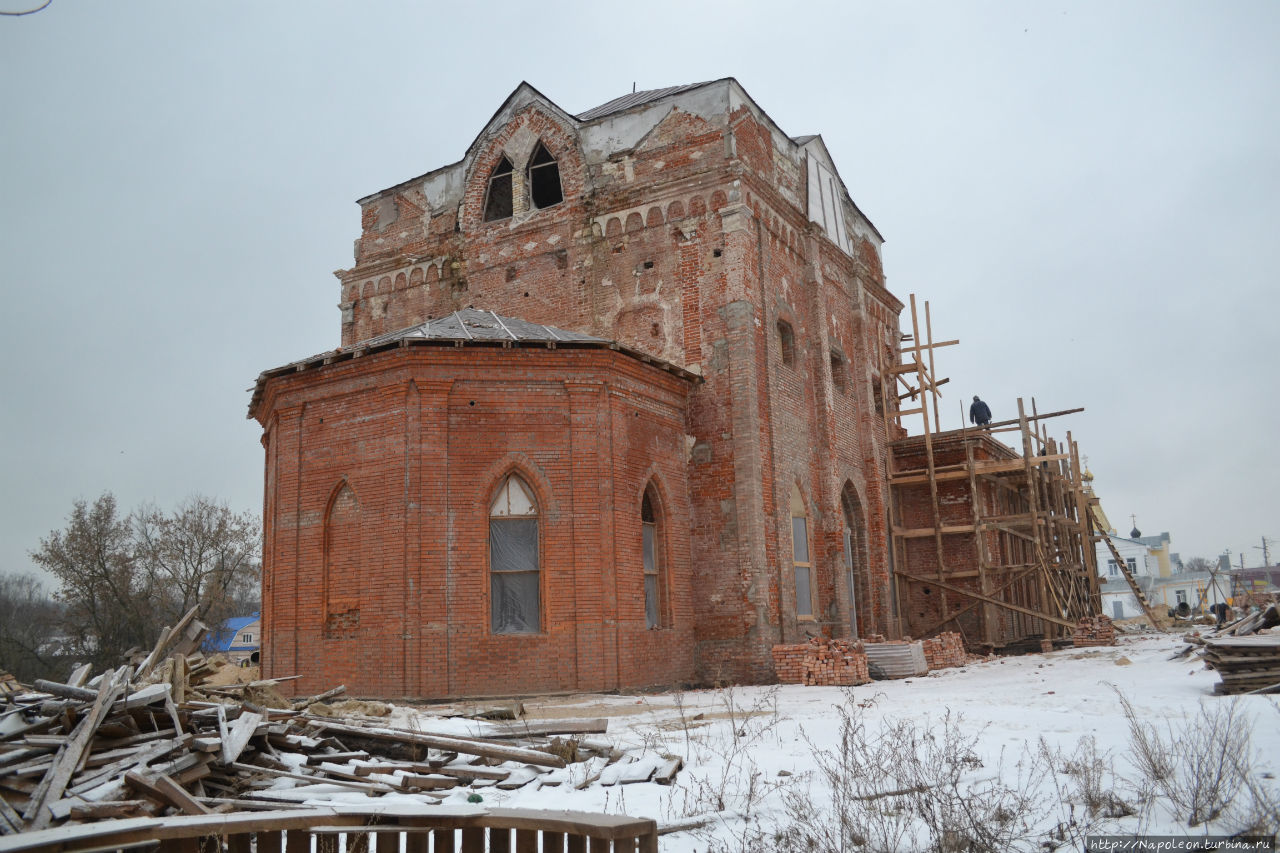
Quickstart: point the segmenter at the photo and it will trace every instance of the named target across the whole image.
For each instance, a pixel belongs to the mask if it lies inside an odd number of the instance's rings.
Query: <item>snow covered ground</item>
[[[842,727],[855,726],[850,784],[842,789],[849,815],[903,850],[921,849],[931,835],[905,798],[879,795],[920,781],[921,768],[904,758],[904,744],[936,766],[956,760],[964,803],[1009,820],[1010,849],[1034,849],[1058,825],[1076,821],[1075,833],[1086,832],[1084,799],[1112,793],[1115,803],[1127,804],[1136,814],[1099,820],[1093,831],[1181,835],[1238,830],[1248,803],[1244,793],[1214,822],[1189,829],[1186,808],[1174,804],[1135,764],[1122,699],[1172,747],[1157,752],[1176,755],[1183,767],[1196,756],[1195,741],[1234,708],[1234,731],[1250,735],[1248,748],[1237,744],[1229,757],[1254,758],[1252,776],[1275,808],[1280,758],[1280,710],[1273,696],[1219,697],[1211,694],[1218,677],[1196,659],[1169,660],[1184,644],[1178,635],[1121,637],[1118,647],[1067,650],[980,662],[911,679],[876,682],[850,689],[794,686],[746,687],[644,695],[587,695],[525,702],[529,717],[610,717],[608,739],[644,756],[679,755],[686,761],[674,784],[576,785],[594,768],[576,763],[564,785],[482,790],[485,805],[620,813],[650,817],[667,826],[709,821],[704,826],[663,835],[663,851],[790,849],[797,841],[778,841],[775,834],[789,826],[831,826],[836,814],[823,764],[833,766],[840,751]],[[482,724],[467,720],[444,721],[398,707],[393,723],[430,730],[480,733]],[[464,802],[470,791],[459,790],[444,802]],[[1093,737],[1095,752],[1080,751]],[[934,813],[935,828],[949,820]],[[1041,762],[1046,749],[1057,756]],[[864,762],[880,762],[879,773]]]

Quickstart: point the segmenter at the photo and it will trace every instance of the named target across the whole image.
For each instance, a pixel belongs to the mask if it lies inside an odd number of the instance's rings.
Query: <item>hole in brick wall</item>
[[[516,267],[512,266],[505,269],[505,281],[510,282],[516,279],[518,275],[518,271]]]
[[[469,406],[473,406],[475,405],[475,401],[473,400],[471,401],[469,401]]]
[[[523,297],[529,297],[529,291],[528,293],[527,291],[523,293]]]
[[[660,337],[660,327],[659,323],[655,322],[651,324],[651,337]]]
[[[654,261],[648,260],[643,262],[643,268],[647,270],[648,269],[652,269],[654,266]]]
[[[713,252],[713,257],[718,258],[722,256],[722,250],[720,249],[715,249]]]

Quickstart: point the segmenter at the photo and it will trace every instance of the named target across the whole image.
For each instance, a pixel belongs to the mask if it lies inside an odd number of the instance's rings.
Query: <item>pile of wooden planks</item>
[[[1245,693],[1271,693],[1280,692],[1280,635],[1267,633],[1244,636],[1235,636],[1206,639],[1204,645],[1205,664],[1218,672],[1220,679],[1214,690],[1215,694],[1226,695]]]
[[[66,682],[43,681],[0,697],[0,835],[104,818],[208,813],[324,803],[355,795],[377,797],[392,793],[430,803],[458,795],[458,789],[514,789],[528,784],[589,786],[651,781],[670,784],[683,762],[674,756],[635,757],[601,738],[608,726],[604,719],[539,722],[464,721],[466,730],[433,732],[390,727],[378,718],[321,716],[310,709],[345,692],[342,686],[306,699],[257,704],[276,680],[216,686],[206,682],[214,667],[197,652],[204,628],[191,618],[165,635],[143,662],[91,677],[87,667],[78,668]]]

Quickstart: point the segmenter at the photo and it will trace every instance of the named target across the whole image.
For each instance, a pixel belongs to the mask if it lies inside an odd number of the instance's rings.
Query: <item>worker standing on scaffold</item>
[[[992,415],[990,410],[986,403],[981,400],[978,395],[974,395],[973,400],[969,412],[970,422],[979,426],[985,426],[990,423]]]

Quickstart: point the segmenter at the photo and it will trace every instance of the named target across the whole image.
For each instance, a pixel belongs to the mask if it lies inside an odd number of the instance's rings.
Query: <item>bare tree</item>
[[[1216,571],[1218,567],[1217,561],[1212,561],[1203,557],[1193,557],[1183,562],[1183,571],[1188,572],[1205,572]]]
[[[196,494],[167,514],[153,506],[140,509],[133,517],[138,561],[151,586],[162,593],[156,603],[164,622],[171,624],[192,607],[197,605],[199,617],[213,627],[237,613],[246,598],[256,599],[259,577],[258,561],[260,529],[257,517],[248,513],[235,515],[226,504]]]
[[[114,496],[107,492],[91,505],[77,500],[66,526],[43,539],[31,558],[55,575],[61,584],[56,596],[66,605],[65,632],[75,653],[99,666],[118,662],[130,648],[149,648],[165,625],[170,624],[195,605],[200,618],[213,628],[257,598],[259,522],[252,514],[235,515],[225,504],[198,495],[189,498],[170,514],[149,506],[123,517],[119,514]]]
[[[115,662],[131,647],[147,645],[155,640],[149,602],[151,590],[135,566],[130,520],[119,515],[114,496],[108,491],[91,505],[82,500],[76,501],[65,529],[51,532],[31,555],[34,561],[57,577],[61,586],[56,596],[66,605],[66,633],[74,651],[99,666]]]
[[[0,575],[0,668],[8,671],[21,682],[29,684],[36,678],[54,676],[57,667],[63,663],[59,638],[59,607],[47,595],[40,580],[33,575]]]

